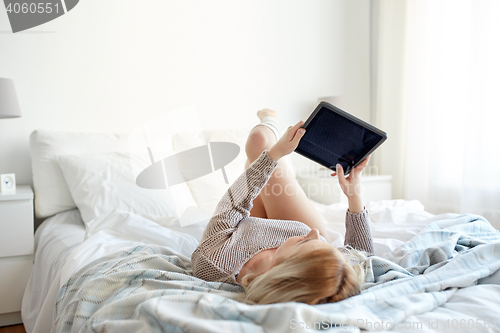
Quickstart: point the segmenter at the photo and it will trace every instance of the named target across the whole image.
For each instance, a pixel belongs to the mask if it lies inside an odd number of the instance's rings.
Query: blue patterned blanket
[[[190,260],[161,246],[139,246],[123,252],[111,254],[94,261],[76,272],[62,287],[57,298],[53,332],[201,332],[280,332],[301,331],[307,328],[328,328],[343,327],[343,331],[357,332],[361,329],[375,329],[368,322],[384,322],[387,329],[390,322],[393,327],[410,316],[431,311],[446,302],[457,289],[475,285],[479,279],[490,275],[500,268],[500,233],[481,217],[472,215],[461,215],[432,222],[418,235],[384,257],[370,256],[368,263],[368,272],[362,294],[337,303],[313,306],[297,303],[287,303],[275,305],[246,305],[235,300],[235,295],[243,289],[227,284],[203,281],[192,276]]]

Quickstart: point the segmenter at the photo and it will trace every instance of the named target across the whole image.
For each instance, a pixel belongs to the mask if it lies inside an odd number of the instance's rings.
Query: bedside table
[[[0,193],[0,326],[16,324],[21,323],[21,305],[24,292],[26,286],[33,266],[34,252],[34,228],[33,205],[33,190],[28,186],[18,186],[16,193],[10,194],[4,194]]]
[[[297,175],[297,180],[309,198],[323,204],[343,203],[347,203],[347,198],[342,191],[338,183],[337,177],[331,177],[330,175],[331,171],[325,172],[323,170],[316,172],[303,175]],[[364,205],[371,201],[384,200],[388,200],[392,199],[392,176],[388,175],[382,175],[378,176],[361,176],[362,198]]]

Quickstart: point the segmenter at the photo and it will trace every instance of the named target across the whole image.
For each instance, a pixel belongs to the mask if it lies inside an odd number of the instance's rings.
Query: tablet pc
[[[306,121],[302,127],[306,129],[306,132],[295,151],[300,154],[334,171],[335,171],[337,162],[341,164],[346,175],[384,142],[387,138],[387,134],[375,127],[332,105],[322,100]]]

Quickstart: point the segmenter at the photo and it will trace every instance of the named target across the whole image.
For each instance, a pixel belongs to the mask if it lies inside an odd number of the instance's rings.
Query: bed
[[[190,257],[217,202],[227,188],[219,171],[165,190],[137,189],[134,181],[138,174],[151,163],[151,155],[157,160],[212,141],[234,142],[243,148],[246,131],[210,131],[202,133],[153,131],[150,126],[146,135],[143,128],[126,135],[34,131],[30,139],[37,217],[48,217],[35,232],[36,250],[34,268],[23,299],[22,316],[27,332],[128,331],[205,332],[299,332],[319,329],[352,332],[367,330],[399,332],[440,332],[448,330],[459,332],[498,332],[500,324],[500,233],[479,216],[448,214],[433,216],[417,201],[392,200],[367,203],[375,242],[375,255],[370,262],[369,272],[362,294],[335,304],[312,306],[295,303],[253,306],[237,302],[236,295],[242,290],[236,286],[199,280],[191,275]],[[334,246],[343,244],[345,204],[324,205],[312,202],[327,224]],[[244,164],[244,155],[241,151],[237,158],[224,168],[230,183],[240,174]]]

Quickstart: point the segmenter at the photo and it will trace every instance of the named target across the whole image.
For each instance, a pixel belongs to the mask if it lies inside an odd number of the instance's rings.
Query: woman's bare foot
[[[273,117],[276,119],[278,119],[278,116],[276,111],[268,109],[262,109],[257,112],[257,115],[262,122],[262,120],[264,117],[269,116]]]

